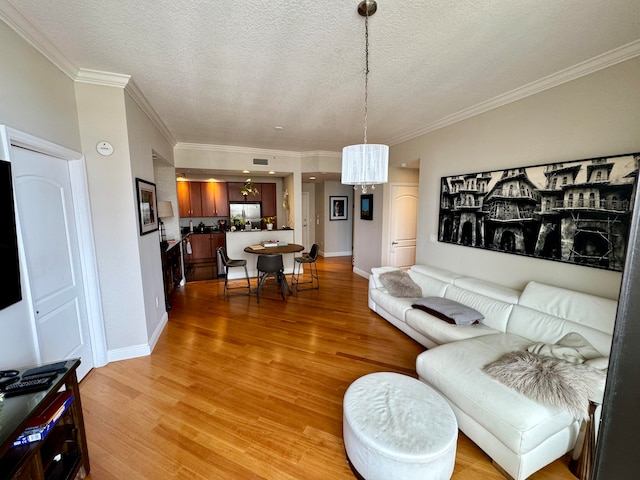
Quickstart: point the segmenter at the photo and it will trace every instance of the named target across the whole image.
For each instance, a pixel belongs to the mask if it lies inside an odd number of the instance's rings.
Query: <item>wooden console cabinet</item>
[[[165,291],[165,304],[167,311],[171,309],[170,295],[175,288],[179,285],[182,280],[183,274],[182,270],[181,245],[179,244],[175,244],[162,251],[162,261],[163,279]]]
[[[16,396],[0,400],[0,480],[69,480],[78,477],[83,478],[89,474],[90,469],[79,387],[77,381],[76,370],[80,363],[79,358],[65,361],[66,372],[60,374],[48,389],[44,391]],[[61,387],[73,393],[73,402],[42,441],[14,447],[12,446],[17,437],[22,433],[30,418],[40,414],[52,401]],[[21,374],[31,367],[19,368]]]

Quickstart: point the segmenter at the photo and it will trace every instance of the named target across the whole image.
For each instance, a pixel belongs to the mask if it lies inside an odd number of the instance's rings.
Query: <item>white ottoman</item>
[[[409,376],[388,372],[379,372],[366,375],[353,382],[344,395],[343,432],[346,453],[353,469],[366,480],[403,480],[450,479],[454,467],[458,429],[457,422],[452,410],[442,396],[426,384]]]

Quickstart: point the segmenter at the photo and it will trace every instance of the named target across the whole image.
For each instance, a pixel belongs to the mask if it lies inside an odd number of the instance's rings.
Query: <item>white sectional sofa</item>
[[[579,332],[602,356],[590,361],[595,368],[606,368],[609,354],[617,306],[616,301],[530,281],[522,292],[426,265],[414,265],[406,272],[422,291],[422,297],[440,297],[450,299],[479,311],[484,317],[480,324],[463,326],[448,323],[412,306],[417,298],[402,298],[391,295],[380,282],[380,275],[394,267],[373,268],[369,281],[369,307],[381,316],[428,349],[417,357],[416,368],[419,379],[432,386],[446,398],[456,415],[460,429],[489,455],[501,470],[517,480],[521,480],[570,451],[574,447],[581,423],[566,410],[537,402],[491,378],[481,368],[511,351],[522,350],[538,342],[553,344],[570,332]]]

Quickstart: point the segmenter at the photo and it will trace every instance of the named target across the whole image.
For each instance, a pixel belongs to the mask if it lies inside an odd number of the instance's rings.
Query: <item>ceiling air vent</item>
[[[265,166],[269,165],[269,160],[267,159],[262,159],[254,158],[253,161],[253,165],[261,165]]]

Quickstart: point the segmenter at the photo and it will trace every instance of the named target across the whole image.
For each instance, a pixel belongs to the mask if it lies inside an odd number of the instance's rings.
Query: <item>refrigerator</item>
[[[253,228],[261,229],[261,202],[251,202],[233,203],[230,203],[230,217],[237,217],[242,219],[243,223],[250,221]]]

